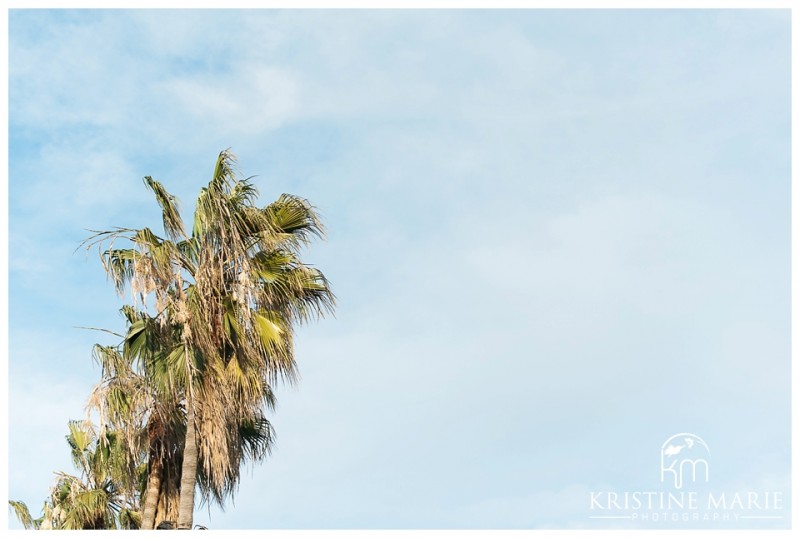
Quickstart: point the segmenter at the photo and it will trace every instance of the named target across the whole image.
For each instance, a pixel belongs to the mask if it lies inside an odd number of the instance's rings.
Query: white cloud
[[[41,154],[36,168],[26,170],[18,176],[10,178],[14,186],[15,193],[14,200],[22,210],[45,212],[49,218],[60,217],[80,226],[89,226],[91,221],[103,220],[121,212],[117,202],[124,200],[131,204],[145,201],[146,192],[142,185],[142,178],[115,148],[99,148],[92,144],[73,143],[68,146],[49,146]],[[61,220],[62,226],[67,221]]]
[[[9,92],[11,97],[10,116],[11,123],[46,130],[65,125],[114,126],[125,120],[136,87],[133,73],[124,67],[130,57],[120,43],[110,37],[119,34],[124,26],[117,20],[100,16],[82,20],[66,12],[59,15],[54,12],[43,11],[35,17],[36,22],[26,29],[31,33],[10,42]]]
[[[222,135],[233,133],[251,135],[277,128],[293,116],[296,109],[296,83],[287,71],[253,64],[242,64],[224,73],[212,73],[198,77],[174,78],[163,83],[162,88],[171,98],[170,106],[178,108],[195,121],[198,128],[212,130]]]

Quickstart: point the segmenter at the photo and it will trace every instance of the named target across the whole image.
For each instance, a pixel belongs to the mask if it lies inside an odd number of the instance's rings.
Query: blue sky
[[[122,328],[118,299],[95,254],[76,249],[92,228],[156,226],[160,215],[140,180],[147,174],[161,180],[189,213],[220,149],[233,148],[245,175],[253,175],[265,203],[286,191],[309,198],[322,213],[330,235],[304,255],[328,275],[338,298],[337,316],[301,329],[297,345],[302,382],[278,389],[277,451],[243,481],[234,507],[198,511],[196,522],[220,528],[610,528],[635,522],[589,520],[589,492],[659,488],[659,446],[675,432],[693,432],[712,447],[713,488],[729,491],[790,491],[790,17],[788,11],[459,11],[96,11],[11,10],[9,19],[9,497],[38,508],[56,471],[71,469],[64,437],[67,419],[82,417],[86,396],[99,375],[90,358],[91,345],[106,337],[77,327]],[[778,518],[728,526],[789,526],[789,509]]]

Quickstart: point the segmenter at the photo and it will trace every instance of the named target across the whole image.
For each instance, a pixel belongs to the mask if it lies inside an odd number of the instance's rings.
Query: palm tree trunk
[[[182,466],[178,520],[177,525],[178,529],[191,529],[193,522],[194,496],[197,476],[198,451],[195,424],[194,402],[187,394],[187,417],[186,434]]]
[[[155,528],[155,518],[160,494],[163,469],[163,464],[161,458],[157,455],[151,452],[151,467],[146,490],[143,509],[141,530],[151,530]]]

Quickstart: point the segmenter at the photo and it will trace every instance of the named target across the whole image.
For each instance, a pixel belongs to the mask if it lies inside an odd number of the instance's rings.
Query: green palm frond
[[[65,517],[61,528],[65,530],[97,529],[114,528],[114,515],[109,506],[108,494],[103,489],[85,489],[78,486],[71,494],[68,509],[65,513]]]
[[[161,183],[153,179],[149,176],[145,176],[144,181],[147,186],[154,194],[157,202],[162,210],[162,215],[164,230],[167,236],[176,241],[185,237],[184,224],[180,215],[177,199],[166,190]]]
[[[93,348],[92,355],[95,361],[101,368],[103,377],[111,378],[118,377],[123,377],[131,374],[131,365],[115,346],[104,346],[97,344]]]
[[[231,203],[237,206],[246,207],[253,207],[258,197],[258,189],[249,181],[251,178],[241,180],[236,181],[231,189],[230,196]]]
[[[240,423],[238,432],[245,457],[255,462],[260,461],[270,454],[275,440],[275,433],[270,423],[262,414],[244,420]]]
[[[75,467],[81,470],[86,474],[90,473],[87,457],[91,445],[96,439],[94,431],[86,421],[77,421],[73,420],[68,423],[68,428],[69,432],[66,439],[71,449],[72,458]]]
[[[272,227],[281,239],[290,245],[294,245],[306,243],[314,237],[323,238],[326,233],[314,207],[306,199],[292,195],[283,193],[275,202],[268,205],[263,211],[270,222]]]
[[[213,176],[209,186],[214,192],[222,192],[236,183],[236,168],[238,163],[235,155],[228,149],[221,151],[215,164]]]
[[[9,505],[14,511],[16,517],[26,530],[34,529],[38,529],[42,521],[33,518],[26,504],[20,501],[9,500]]]
[[[126,284],[131,281],[134,276],[135,263],[139,255],[137,251],[133,249],[110,249],[104,253],[104,263],[115,284],[116,291],[120,294],[122,293]]]
[[[140,511],[127,508],[120,510],[118,515],[119,525],[120,529],[125,529],[132,530],[141,528],[142,519]]]

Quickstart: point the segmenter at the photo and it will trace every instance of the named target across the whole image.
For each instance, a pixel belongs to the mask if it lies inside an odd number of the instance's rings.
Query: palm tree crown
[[[236,176],[234,155],[224,150],[217,159],[211,181],[202,189],[197,200],[191,232],[187,232],[174,197],[158,181],[146,176],[145,182],[162,210],[164,238],[147,229],[120,228],[97,232],[84,243],[100,246],[102,263],[120,293],[129,288],[135,305],[128,313],[129,326],[123,352],[139,361],[144,383],[152,388],[146,413],[149,428],[156,430],[176,408],[182,410],[185,440],[183,446],[178,527],[191,527],[195,484],[199,481],[203,495],[220,503],[235,490],[243,460],[264,458],[274,437],[263,410],[275,404],[272,387],[277,379],[294,380],[296,375],[293,339],[294,326],[332,311],[335,299],[322,272],[300,261],[300,250],[314,238],[325,234],[314,208],[304,199],[286,194],[262,208],[255,205],[258,193],[250,181]],[[126,248],[114,247],[118,240],[128,241]],[[158,441],[150,445],[150,450],[163,450]]]

